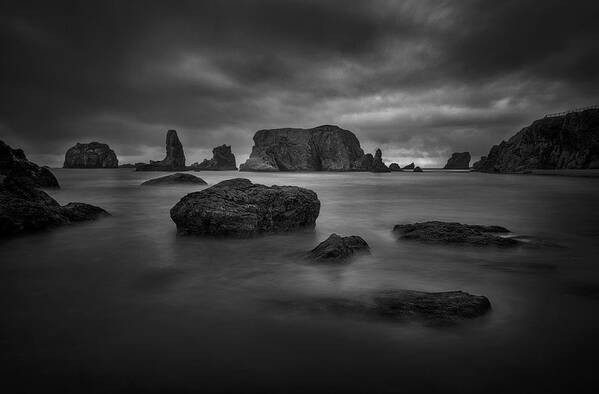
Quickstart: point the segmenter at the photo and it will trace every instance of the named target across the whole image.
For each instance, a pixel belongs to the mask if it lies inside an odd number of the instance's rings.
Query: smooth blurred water
[[[599,179],[541,176],[494,175],[460,172],[390,173],[277,173],[197,172],[209,185],[234,177],[247,177],[255,183],[304,186],[316,191],[323,206],[314,231],[245,239],[222,239],[177,236],[168,211],[185,194],[208,186],[140,187],[142,181],[166,174],[120,170],[55,170],[62,189],[50,192],[59,202],[80,201],[104,207],[113,217],[0,242],[1,342],[3,385],[16,385],[15,392],[105,392],[126,391],[177,392],[585,392],[597,391],[599,284]],[[485,317],[443,328],[289,310],[278,307],[272,301],[322,295],[350,296],[377,289],[460,290],[488,296],[494,309]],[[428,220],[446,220],[474,224],[498,224],[520,234],[560,245],[509,249],[434,246],[396,240],[391,231],[394,224]],[[373,253],[340,265],[312,265],[298,258],[332,233],[362,236],[370,245]]]

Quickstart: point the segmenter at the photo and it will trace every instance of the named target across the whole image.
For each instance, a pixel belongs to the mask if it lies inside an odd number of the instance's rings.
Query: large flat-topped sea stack
[[[231,146],[222,144],[222,145],[214,148],[212,152],[213,152],[213,156],[211,160],[206,159],[201,163],[191,165],[192,169],[202,171],[200,170],[218,171],[233,170],[237,170],[236,159],[234,155],[231,150]]]
[[[356,136],[351,131],[345,130],[337,126],[324,125],[310,129],[288,128],[261,130],[255,133],[254,140],[254,145],[249,159],[239,167],[241,171],[369,171],[373,169],[372,154],[367,165],[364,161],[364,153]],[[380,171],[382,167],[378,166],[376,170]]]
[[[171,209],[170,214],[177,227],[178,232],[182,234],[214,235],[225,236],[248,236],[266,233],[285,232],[314,226],[320,210],[320,202],[313,191],[295,186],[266,186],[253,183],[247,179],[238,178],[224,181],[204,190],[186,195]]]
[[[506,173],[536,169],[599,169],[599,109],[589,109],[578,112],[572,112],[557,116],[549,116],[535,121],[529,126],[524,128],[508,140],[492,147],[487,156],[484,156],[472,166],[476,171]]]
[[[454,152],[448,160],[443,169],[469,169],[470,164],[471,156],[469,152]]]
[[[95,142],[91,142],[89,143],[79,143],[67,150],[63,167],[66,168],[118,168],[118,160],[114,151],[106,144]]]
[[[174,171],[187,170],[185,163],[186,161],[182,145],[175,130],[168,130],[166,137],[166,157],[161,161],[152,161],[148,164],[136,166],[136,171]]]

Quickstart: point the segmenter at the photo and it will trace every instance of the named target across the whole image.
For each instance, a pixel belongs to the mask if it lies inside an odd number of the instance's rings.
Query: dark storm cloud
[[[406,160],[419,159],[424,164],[436,164],[452,150],[471,150],[475,156],[545,113],[599,102],[599,49],[597,45],[599,6],[596,1],[350,1],[188,1],[17,2],[1,5],[0,28],[2,46],[0,132],[6,141],[57,164],[61,153],[73,142],[95,139],[109,143],[124,160],[157,158],[161,153],[165,129],[177,128],[191,160],[200,160],[216,144],[229,143],[240,156],[248,155],[255,129],[288,126],[308,127],[331,122],[354,131],[368,150],[381,145],[388,159]]]

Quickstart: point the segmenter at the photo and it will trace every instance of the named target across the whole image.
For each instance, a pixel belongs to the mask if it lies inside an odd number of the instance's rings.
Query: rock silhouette
[[[166,157],[161,161],[152,161],[148,164],[138,165],[136,163],[136,171],[169,171],[188,170],[185,165],[186,161],[182,145],[175,130],[168,130],[166,137]]]
[[[423,170],[418,166],[416,166],[413,170],[413,172],[423,172]]]
[[[525,127],[507,141],[503,141],[498,145],[493,146],[487,156],[484,156],[472,166],[476,171],[504,173],[515,172],[521,172],[532,169],[584,169],[599,168],[599,109],[590,109],[579,112],[574,112],[559,116],[543,118],[535,121],[529,126]]]
[[[398,171],[403,171],[400,166],[396,163],[391,163],[389,166],[389,170],[393,172]]]
[[[380,149],[377,149],[375,153],[373,161],[371,170],[369,171],[376,172],[390,172],[390,169],[383,163],[382,158],[382,153]]]
[[[413,162],[411,163],[410,164],[403,167],[403,169],[412,169],[412,171],[415,167],[415,165]]]
[[[403,224],[394,226],[393,231],[400,239],[421,241],[431,243],[464,244],[479,246],[514,246],[520,243],[518,240],[499,235],[511,232],[504,227],[494,226],[470,225],[453,222],[430,221],[410,224]]]
[[[169,175],[157,178],[151,179],[142,183],[141,185],[147,185],[151,186],[155,185],[176,184],[207,184],[204,180],[191,174],[177,173],[175,174]]]
[[[265,233],[285,232],[307,227],[313,227],[320,210],[320,202],[313,191],[295,186],[266,186],[253,183],[247,179],[237,178],[224,181],[206,189],[186,195],[171,209],[170,213],[179,233],[184,234],[214,235],[225,236],[247,236]]]
[[[74,146],[68,149],[66,153],[63,168],[118,168],[118,160],[114,151],[106,144],[95,142],[90,143],[78,143]]]
[[[448,160],[445,166],[444,165],[444,169],[469,169],[471,157],[469,152],[457,152],[452,154],[452,155]]]
[[[21,182],[25,182],[37,187],[58,188],[59,184],[53,173],[46,167],[41,167],[27,159],[26,155],[22,149],[14,149],[0,140],[0,175],[13,178],[20,178]]]
[[[213,158],[209,160],[205,159],[202,163],[192,165],[191,168],[195,170],[237,170],[235,155],[231,151],[231,146],[226,145],[222,145],[214,148],[213,151]]]

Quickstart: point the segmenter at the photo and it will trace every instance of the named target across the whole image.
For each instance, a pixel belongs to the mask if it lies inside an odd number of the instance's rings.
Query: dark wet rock
[[[134,164],[126,163],[128,164],[123,164],[118,166],[118,168],[136,168],[136,165]]]
[[[365,240],[358,236],[352,236],[342,237],[333,233],[326,240],[322,242],[315,248],[309,252],[308,257],[313,260],[323,262],[331,262],[344,260],[356,253],[369,251],[369,247]]]
[[[373,167],[374,159],[373,155],[369,153],[365,154],[360,158],[355,161],[354,166],[354,170],[357,171],[371,171]]]
[[[393,232],[398,235],[400,239],[411,240],[434,243],[463,244],[482,246],[492,245],[497,246],[514,246],[520,244],[518,240],[511,238],[498,235],[499,234],[508,234],[510,231],[503,227],[495,226],[470,225],[453,222],[430,221],[410,224],[403,224],[394,226]]]
[[[166,138],[166,157],[161,161],[152,161],[148,164],[138,165],[136,163],[136,171],[172,171],[189,170],[185,165],[186,161],[182,145],[175,130],[168,130]]]
[[[599,109],[590,109],[585,111],[569,113],[561,116],[547,117],[535,121],[529,126],[524,128],[508,140],[492,147],[489,153],[473,165],[474,170],[482,172],[495,172],[499,173],[522,172],[532,169],[584,169],[599,168]]]
[[[423,170],[418,166],[416,166],[413,170],[413,172],[423,172]]]
[[[249,236],[264,233],[284,232],[309,227],[313,227],[320,211],[320,202],[313,191],[295,186],[266,186],[253,183],[247,179],[238,178],[224,181],[201,191],[188,194],[179,201],[170,211],[171,217],[175,223],[180,234],[216,235],[223,236]]]
[[[72,203],[62,206],[46,193],[32,186],[31,182],[23,181],[23,178],[17,178],[1,176],[0,193],[0,237],[6,237],[82,221],[93,220],[109,214],[101,208],[81,203]]]
[[[395,172],[399,171],[403,171],[401,167],[396,163],[391,163],[388,168],[389,168],[390,171]]]
[[[412,169],[412,171],[415,167],[415,165],[413,162],[411,163],[410,164],[403,167],[403,169]]]
[[[383,163],[382,158],[382,151],[378,148],[375,153],[371,171],[374,172],[390,172],[390,169]]]
[[[356,163],[365,155],[355,135],[350,131],[342,129],[336,126],[324,125],[310,129],[285,128],[281,129],[261,130],[254,135],[254,145],[249,159],[239,167],[241,171],[350,171],[356,169]]]
[[[190,167],[195,170],[211,170],[215,171],[224,170],[237,170],[235,155],[231,151],[231,146],[225,145],[221,145],[213,149],[213,158],[209,160],[205,159],[203,162],[199,164],[196,163]]]
[[[13,178],[20,178],[22,182],[27,182],[36,187],[58,188],[59,184],[56,178],[48,167],[41,167],[27,159],[26,155],[22,149],[14,149],[0,140],[0,175]]]
[[[180,173],[169,175],[157,178],[151,179],[142,183],[141,185],[154,185],[177,184],[201,184],[203,185],[207,184],[204,180],[200,178],[190,174]]]
[[[491,309],[491,304],[487,297],[474,295],[461,291],[435,292],[425,292],[405,290],[385,290],[362,295],[344,298],[339,297],[321,298],[312,298],[289,301],[280,301],[275,303],[286,308],[293,308],[311,312],[322,312],[346,314],[369,318],[378,318],[399,321],[419,320],[431,325],[445,325],[457,323],[461,320],[475,318],[483,315]]]
[[[452,155],[448,160],[443,169],[469,169],[470,162],[471,156],[469,152],[457,152],[452,154]]]
[[[89,143],[78,143],[74,146],[68,149],[65,155],[64,168],[118,168],[118,160],[114,151],[106,144],[95,142]]]

